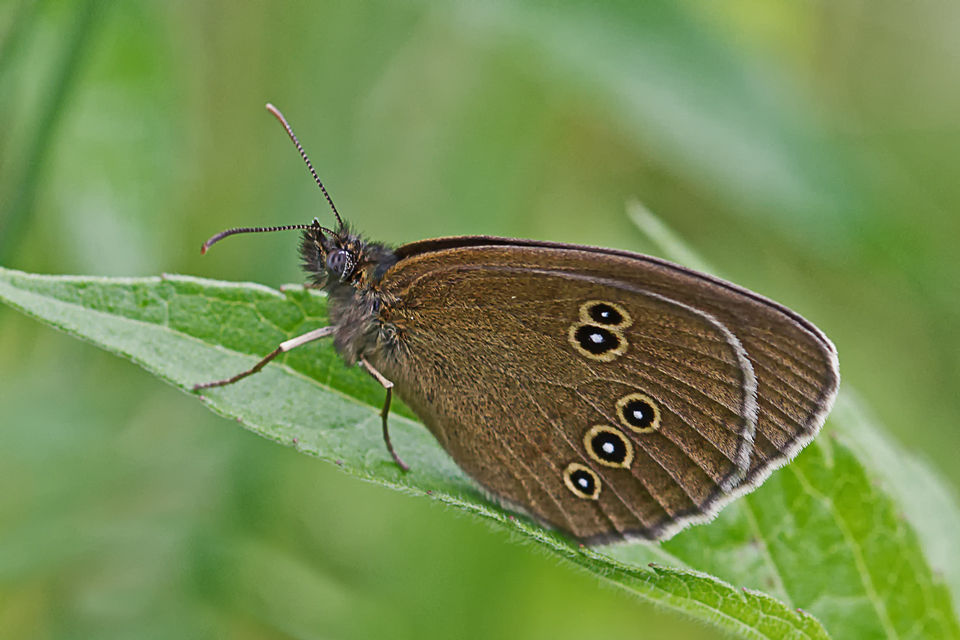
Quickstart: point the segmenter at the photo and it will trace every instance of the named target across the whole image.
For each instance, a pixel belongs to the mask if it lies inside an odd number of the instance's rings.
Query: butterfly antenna
[[[266,107],[281,123],[294,143],[304,161],[326,199],[334,214],[340,227],[344,226],[341,218],[331,198],[320,179],[307,155],[298,140],[292,129],[283,115],[276,107],[267,102]]]
[[[236,228],[223,231],[213,236],[204,243],[201,248],[201,254],[205,254],[212,245],[229,236],[244,233],[254,233],[269,232],[289,230],[302,230],[316,228],[333,236],[333,232],[319,225],[319,221],[315,220],[312,224],[307,225],[303,224],[278,226],[272,227],[252,227]]]

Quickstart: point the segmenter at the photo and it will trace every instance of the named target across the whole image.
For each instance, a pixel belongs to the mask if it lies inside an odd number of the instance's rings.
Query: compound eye
[[[327,256],[326,263],[326,268],[330,271],[342,277],[345,273],[350,262],[350,257],[348,252],[341,249],[336,249]]]

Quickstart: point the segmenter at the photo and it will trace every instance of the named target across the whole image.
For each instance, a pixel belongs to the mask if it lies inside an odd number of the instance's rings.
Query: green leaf
[[[234,418],[250,430],[341,466],[349,474],[409,493],[426,495],[489,519],[610,584],[748,638],[818,638],[855,636],[859,638],[960,637],[948,588],[929,568],[917,537],[890,498],[870,479],[844,435],[823,437],[751,495],[730,505],[713,524],[691,528],[664,545],[622,545],[588,550],[497,507],[481,495],[423,427],[413,421],[404,407],[391,421],[396,448],[414,470],[403,475],[391,461],[382,443],[378,413],[384,392],[357,369],[345,369],[329,344],[313,343],[286,354],[259,374],[233,386],[206,391],[201,400],[220,415]],[[0,268],[0,298],[36,318],[132,360],[181,389],[246,369],[280,342],[325,323],[325,297],[299,286],[277,291],[256,284],[232,284],[179,276],[127,279],[40,276]]]

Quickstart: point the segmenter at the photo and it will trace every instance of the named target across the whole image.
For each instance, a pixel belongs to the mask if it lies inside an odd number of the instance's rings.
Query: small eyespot
[[[592,323],[615,329],[623,329],[629,326],[633,323],[632,319],[627,311],[621,306],[611,302],[594,300],[583,304],[580,308],[580,317],[582,322],[586,324]]]
[[[617,416],[621,423],[628,428],[638,433],[649,433],[657,430],[660,425],[660,410],[656,402],[646,394],[640,393],[632,393],[620,399],[616,405]]]
[[[597,462],[605,466],[617,468],[629,468],[633,460],[634,455],[633,446],[625,436],[625,435],[616,429],[606,425],[595,425],[585,435],[583,441],[588,454]]]
[[[591,359],[606,362],[610,362],[627,351],[627,341],[618,330],[591,324],[576,324],[571,327],[568,337],[569,341],[579,353]]]
[[[597,500],[601,490],[601,483],[599,478],[595,472],[582,464],[576,463],[570,463],[563,472],[564,483],[576,496],[585,499]]]
[[[350,254],[346,251],[341,249],[336,249],[329,254],[326,259],[326,268],[336,274],[342,277],[347,273],[351,260]]]

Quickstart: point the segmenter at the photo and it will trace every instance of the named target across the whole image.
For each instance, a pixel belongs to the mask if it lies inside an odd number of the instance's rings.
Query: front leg
[[[395,451],[391,442],[388,430],[388,419],[389,411],[392,399],[393,383],[387,379],[364,358],[360,358],[359,364],[371,374],[386,390],[386,398],[381,412],[383,435],[386,446],[396,464],[405,472],[409,471],[410,467],[405,463],[401,459]]]
[[[333,334],[337,328],[333,326],[326,326],[309,332],[291,339],[280,344],[278,348],[266,356],[250,369],[226,379],[194,385],[193,391],[209,388],[229,385],[258,372],[267,364],[279,355],[307,343]]]

